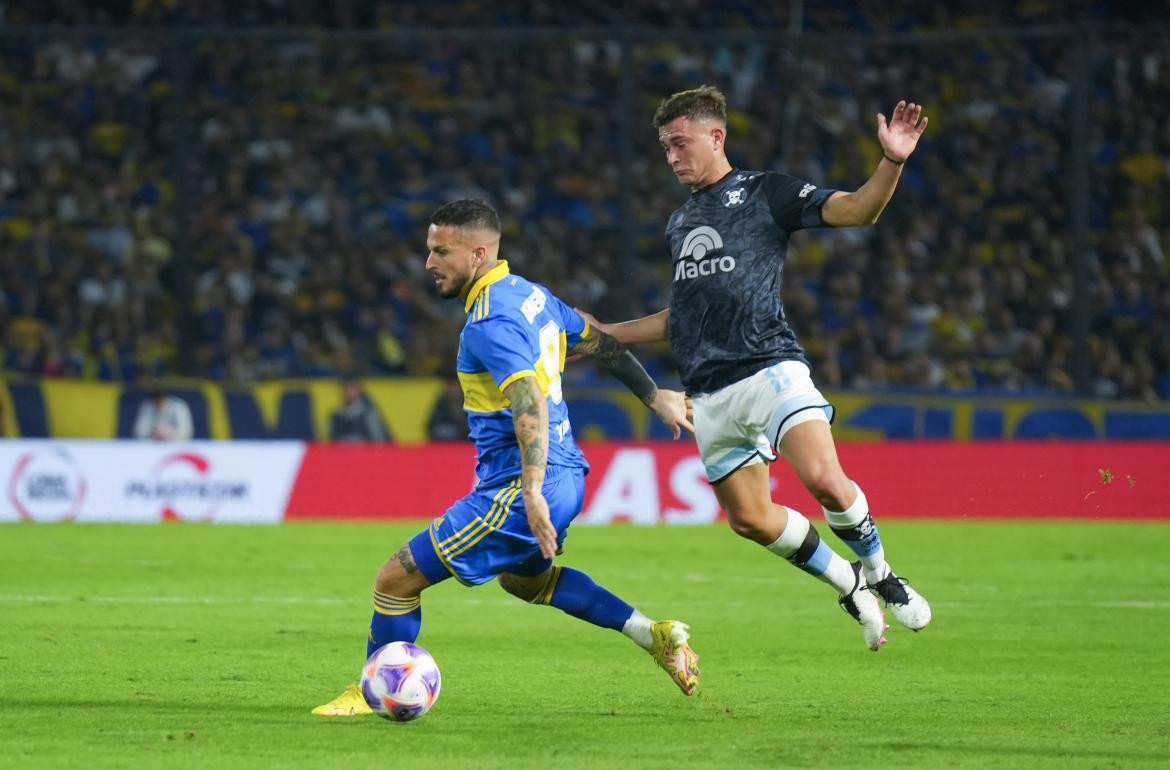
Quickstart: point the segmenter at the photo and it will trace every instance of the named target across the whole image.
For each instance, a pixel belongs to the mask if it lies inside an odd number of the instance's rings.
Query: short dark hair
[[[431,224],[488,229],[498,234],[502,232],[501,222],[498,214],[494,208],[484,200],[480,198],[472,198],[455,200],[442,205],[431,215]]]
[[[655,128],[660,128],[678,118],[686,117],[692,120],[707,119],[715,119],[725,124],[726,120],[727,103],[724,94],[713,86],[704,85],[696,88],[678,92],[664,99],[654,114],[653,123]]]

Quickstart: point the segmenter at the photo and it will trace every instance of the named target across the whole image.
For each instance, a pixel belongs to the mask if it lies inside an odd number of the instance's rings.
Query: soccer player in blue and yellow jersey
[[[786,317],[779,295],[789,234],[805,227],[868,225],[874,223],[892,196],[902,170],[928,123],[918,104],[899,102],[889,120],[877,114],[877,136],[883,156],[871,178],[853,193],[826,189],[778,172],[734,169],[726,156],[727,126],[725,97],[717,89],[705,86],[674,94],[663,101],[653,119],[664,155],[677,179],[691,190],[691,197],[670,216],[665,230],[672,256],[673,282],[669,308],[653,315],[614,325],[592,323],[625,343],[670,339],[683,384],[693,399],[695,434],[710,482],[733,530],[834,587],[845,610],[861,624],[866,645],[875,652],[886,642],[879,596],[901,624],[918,631],[930,622],[932,611],[923,597],[891,571],[866,496],[841,468],[830,430],[833,408],[813,384],[807,359]],[[773,503],[767,464],[782,455],[820,504],[829,526],[860,559],[851,565],[821,540],[814,526],[795,509]]]
[[[575,442],[560,384],[566,353],[588,356],[624,383],[679,436],[682,428],[691,429],[683,393],[658,389],[634,356],[607,334],[590,327],[586,320],[545,288],[510,272],[507,262],[498,259],[501,226],[495,210],[481,199],[464,199],[443,205],[433,215],[427,238],[427,267],[442,297],[462,301],[468,317],[460,337],[457,368],[477,456],[476,487],[426,529],[416,535],[383,565],[376,580],[367,654],[392,641],[415,641],[421,626],[420,593],[426,588],[452,577],[469,586],[497,579],[507,592],[534,604],[549,604],[590,623],[619,631],[647,650],[686,695],[693,694],[698,683],[698,657],[688,645],[688,626],[676,620],[654,622],[580,571],[552,564],[571,522],[582,508],[587,461]],[[355,684],[313,713],[324,716],[352,716],[371,712]]]

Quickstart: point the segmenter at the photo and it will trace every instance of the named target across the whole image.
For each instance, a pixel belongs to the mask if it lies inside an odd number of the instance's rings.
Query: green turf
[[[722,528],[574,528],[565,562],[585,569],[649,615],[687,619],[704,668],[700,695],[685,699],[642,651],[618,634],[582,624],[551,608],[525,606],[491,585],[469,590],[450,581],[425,594],[422,642],[441,663],[444,690],[433,712],[418,722],[398,726],[375,718],[323,720],[308,713],[354,678],[364,650],[373,576],[378,566],[417,526],[358,524],[305,524],[276,527],[19,525],[0,527],[0,759],[5,767],[229,768],[924,767],[1152,767],[1170,764],[1170,526],[1129,524],[886,522],[882,533],[895,564],[933,601],[936,622],[921,635],[895,627],[880,654],[865,650],[859,628],[838,609],[829,589]]]

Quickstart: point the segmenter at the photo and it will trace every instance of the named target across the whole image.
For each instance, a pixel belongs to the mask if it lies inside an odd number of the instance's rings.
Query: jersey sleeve
[[[581,340],[589,336],[590,326],[582,315],[555,296],[550,294],[550,302],[553,306],[556,319],[566,336],[566,346],[570,349],[580,343]]]
[[[774,220],[778,226],[790,231],[794,231],[809,227],[822,227],[827,226],[822,217],[822,205],[835,190],[818,187],[801,179],[777,172],[767,172],[764,176],[763,185]]]
[[[526,376],[536,376],[535,365],[536,355],[534,339],[517,321],[506,316],[489,317],[466,327],[463,333],[464,348],[476,358],[489,373],[501,392],[515,381]]]

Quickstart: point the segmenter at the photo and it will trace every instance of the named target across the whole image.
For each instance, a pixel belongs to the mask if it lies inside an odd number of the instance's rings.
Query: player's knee
[[[772,542],[779,536],[779,532],[772,532],[773,526],[769,516],[749,511],[729,512],[729,523],[732,530],[740,536],[758,543],[767,544]]]
[[[498,582],[505,591],[524,601],[531,601],[539,592],[542,586],[542,582],[504,572],[498,578]]]
[[[375,590],[381,593],[397,596],[405,594],[405,586],[402,580],[402,573],[395,560],[391,559],[381,567],[376,577]]]
[[[840,511],[848,503],[843,499],[853,492],[852,486],[838,464],[825,462],[813,465],[803,470],[800,475],[802,481],[808,490],[821,505]]]

